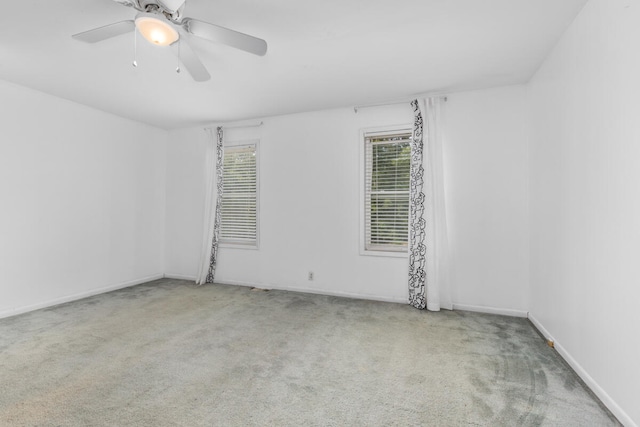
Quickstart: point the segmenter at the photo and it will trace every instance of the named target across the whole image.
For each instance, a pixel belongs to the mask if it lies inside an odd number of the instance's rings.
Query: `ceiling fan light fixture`
[[[162,46],[167,46],[172,44],[179,39],[179,35],[175,28],[163,17],[159,15],[151,13],[139,13],[135,19],[135,25],[138,30],[146,40],[155,45]]]

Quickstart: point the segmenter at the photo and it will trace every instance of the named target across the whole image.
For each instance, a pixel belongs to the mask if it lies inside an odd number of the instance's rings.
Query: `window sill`
[[[401,258],[408,258],[408,252],[381,251],[373,250],[361,250],[360,253],[361,256],[373,256],[380,257]]]
[[[219,243],[219,248],[232,249],[254,250],[258,250],[260,248],[256,245],[239,244],[229,243]]]

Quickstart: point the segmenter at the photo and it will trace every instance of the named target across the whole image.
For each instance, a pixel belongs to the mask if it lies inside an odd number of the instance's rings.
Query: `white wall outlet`
[[[308,276],[308,280],[311,281],[314,279],[314,273],[311,271],[309,271]]]

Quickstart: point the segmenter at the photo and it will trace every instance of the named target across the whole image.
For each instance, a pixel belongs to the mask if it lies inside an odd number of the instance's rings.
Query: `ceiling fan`
[[[73,35],[74,39],[89,43],[94,43],[133,31],[137,28],[146,40],[155,45],[162,46],[170,46],[192,76],[197,81],[205,81],[210,79],[210,74],[190,46],[188,40],[188,34],[212,41],[222,43],[241,50],[261,56],[265,55],[267,48],[267,43],[262,39],[206,22],[183,16],[184,9],[186,0],[112,0],[118,3],[138,10],[134,20],[122,21]]]

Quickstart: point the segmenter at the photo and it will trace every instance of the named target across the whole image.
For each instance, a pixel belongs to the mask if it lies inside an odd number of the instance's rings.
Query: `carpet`
[[[609,426],[620,425],[526,319],[459,311],[425,312],[405,305],[281,291],[255,292],[249,288],[221,285],[198,286],[186,281],[164,279],[5,319],[0,320],[0,426],[516,426]]]

